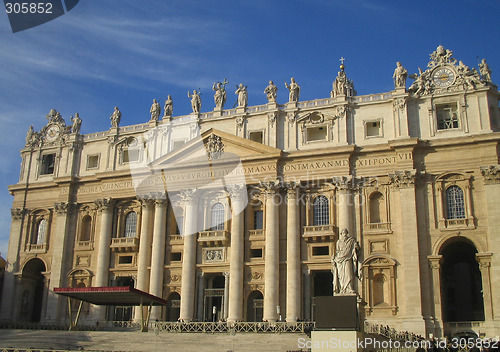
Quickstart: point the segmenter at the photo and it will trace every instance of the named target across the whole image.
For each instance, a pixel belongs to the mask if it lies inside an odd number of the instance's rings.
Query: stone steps
[[[78,351],[115,351],[138,352],[163,351],[199,352],[210,351],[226,351],[242,352],[251,351],[266,352],[299,351],[299,341],[310,341],[306,334],[293,333],[282,334],[264,333],[237,333],[233,336],[225,333],[206,334],[202,333],[169,333],[161,332],[157,335],[152,331],[145,333],[137,331],[66,331],[30,330],[0,329],[0,351],[4,348],[11,348],[52,349]]]

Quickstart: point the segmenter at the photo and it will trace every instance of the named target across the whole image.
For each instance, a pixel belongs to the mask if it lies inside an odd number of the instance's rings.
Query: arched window
[[[381,210],[383,207],[383,195],[379,192],[375,192],[370,195],[369,204],[369,213],[370,217],[369,222],[372,223],[378,223],[382,222],[381,219]]]
[[[137,221],[137,215],[136,213],[132,211],[127,214],[125,221],[125,228],[124,237],[130,238],[131,237],[136,237]]]
[[[37,228],[37,232],[36,243],[34,244],[45,244],[46,240],[47,228],[47,220],[43,219],[39,221]]]
[[[224,205],[220,202],[213,205],[211,212],[211,217],[212,231],[220,231],[224,230],[224,221],[225,223],[224,214]]]
[[[91,239],[91,225],[92,221],[91,216],[87,215],[85,216],[84,216],[81,222],[80,242],[81,241],[90,241]]]
[[[459,186],[453,185],[446,189],[447,219],[461,219],[465,218],[464,194],[462,190]]]
[[[327,198],[327,197],[320,195],[314,200],[314,218],[313,216],[315,226],[328,225],[329,225],[329,202]]]

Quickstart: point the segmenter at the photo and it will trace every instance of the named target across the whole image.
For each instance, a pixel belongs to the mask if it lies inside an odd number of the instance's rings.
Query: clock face
[[[54,141],[58,138],[59,134],[59,128],[57,125],[53,125],[49,127],[46,132],[46,140],[50,142]]]
[[[438,68],[432,75],[434,83],[438,86],[441,87],[447,87],[451,85],[454,81],[455,79],[455,75],[454,71],[448,68],[442,67],[443,68]]]

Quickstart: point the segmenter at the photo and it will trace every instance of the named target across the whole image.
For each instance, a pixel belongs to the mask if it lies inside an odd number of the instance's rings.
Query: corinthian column
[[[151,261],[151,248],[153,224],[154,208],[154,200],[151,198],[141,198],[140,201],[142,205],[142,212],[141,229],[139,247],[137,271],[137,289],[147,292],[149,288],[149,276],[148,267]]]
[[[185,204],[185,214],[184,231],[180,230],[184,237],[184,242],[182,264],[182,273],[180,319],[186,322],[193,320],[194,315],[195,281],[196,257],[197,225],[197,198],[195,194],[196,190],[184,190],[181,194]]]
[[[300,250],[300,220],[298,196],[298,184],[293,182],[286,185],[287,189],[287,283],[286,306],[286,322],[296,322],[300,315],[301,283],[300,265],[301,261]]]
[[[243,321],[243,273],[244,251],[244,221],[243,216],[244,214],[246,185],[235,185],[227,190],[230,192],[232,204],[231,231],[230,264],[229,297],[228,322]]]
[[[165,245],[166,217],[167,210],[167,203],[166,199],[157,199],[155,202],[155,211],[153,235],[153,239],[151,263],[150,284],[149,290],[150,294],[163,298],[164,263]],[[161,307],[153,307],[152,312],[152,319],[160,319],[161,315]]]
[[[265,281],[264,304],[263,321],[274,322],[277,320],[277,307],[279,303],[279,217],[277,191],[279,184],[275,182],[262,183],[266,196],[265,244]]]
[[[108,286],[109,274],[110,248],[111,234],[112,228],[113,206],[114,202],[109,198],[95,200],[95,203],[100,214],[100,225],[99,241],[97,255],[97,265],[95,285],[97,287],[101,287]],[[105,320],[106,306],[95,306],[94,315],[96,320]]]

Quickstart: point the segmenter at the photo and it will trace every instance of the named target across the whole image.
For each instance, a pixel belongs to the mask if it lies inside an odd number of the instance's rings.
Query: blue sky
[[[285,1],[167,0],[82,0],[71,12],[48,23],[22,32],[12,34],[5,12],[0,12],[0,160],[0,252],[6,257],[12,199],[6,187],[18,181],[20,161],[19,151],[24,145],[26,133],[31,124],[39,131],[46,123],[45,115],[55,107],[69,123],[69,117],[77,112],[83,120],[82,134],[110,129],[109,117],[116,105],[122,112],[122,126],[145,122],[149,119],[149,110],[154,97],[162,104],[169,93],[174,99],[174,116],[191,112],[187,90],[202,88],[203,112],[214,109],[212,84],[225,78],[229,81],[227,107],[231,107],[236,99],[232,87],[242,82],[249,87],[249,105],[265,104],[266,100],[263,91],[270,79],[279,86],[278,103],[284,103],[288,96],[283,82],[293,76],[301,87],[301,101],[328,97],[338,69],[340,57],[345,57],[346,72],[360,95],[393,90],[392,74],[398,60],[411,73],[426,67],[430,54],[440,44],[453,51],[454,57],[471,67],[477,67],[478,59],[486,58],[493,72],[493,82],[500,83],[499,0],[475,1],[469,0],[408,2],[372,0],[289,0]]]

